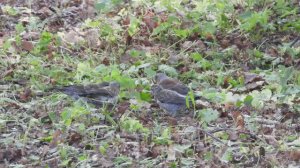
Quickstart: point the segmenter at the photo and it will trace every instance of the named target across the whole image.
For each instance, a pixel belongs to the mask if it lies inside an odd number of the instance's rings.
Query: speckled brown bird
[[[179,114],[187,111],[186,100],[186,95],[179,94],[179,93],[173,90],[164,89],[161,85],[155,84],[151,86],[151,93],[153,96],[155,100],[162,109],[166,111],[173,116],[178,116]]]
[[[172,78],[163,73],[157,73],[154,78],[154,80],[156,84],[152,85],[151,89],[151,93],[156,101],[160,107],[169,113],[173,116],[176,116],[184,112],[187,112],[187,101],[186,101],[188,93],[189,93],[190,89],[185,85],[178,80]],[[192,106],[192,103],[190,99],[189,102]]]
[[[120,90],[120,84],[116,82],[102,82],[104,83],[85,85],[76,85],[66,86],[58,88],[52,90],[62,92],[70,96],[74,99],[76,100],[81,99],[98,107],[107,104],[116,104],[118,99],[118,95]]]
[[[175,79],[168,77],[166,74],[162,73],[157,73],[154,78],[155,82],[159,85],[164,89],[172,90],[182,95],[187,95],[189,91],[189,88],[187,86],[183,84],[179,81]]]

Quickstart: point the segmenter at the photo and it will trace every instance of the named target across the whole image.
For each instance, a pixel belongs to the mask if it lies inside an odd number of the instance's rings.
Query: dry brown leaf
[[[26,32],[22,37],[23,39],[27,41],[31,41],[38,40],[40,37],[40,33],[38,32]]]
[[[110,64],[110,61],[108,57],[104,57],[101,63],[107,66],[111,65]]]
[[[203,51],[207,48],[206,47],[203,41],[201,40],[198,40],[194,41],[185,41],[185,42],[181,44],[181,48],[182,48],[189,51],[194,50],[199,50]]]
[[[16,147],[13,147],[3,150],[0,151],[0,162],[4,161],[5,160],[9,161],[10,162],[16,161],[20,159],[21,159],[22,156],[25,155],[24,151],[23,151],[20,149],[14,148]]]
[[[205,36],[206,40],[212,42],[214,39],[215,38],[214,35],[213,35],[209,33],[208,32]]]
[[[37,15],[42,19],[44,19],[52,15],[53,14],[53,10],[52,12],[48,7],[42,7],[41,9],[37,11]]]
[[[173,145],[170,145],[168,148],[167,155],[167,159],[168,161],[172,161],[176,160],[176,153]]]
[[[105,168],[109,168],[114,167],[114,162],[110,159],[105,159],[104,157],[100,157],[100,158],[96,160],[100,161],[98,162],[102,164],[100,164],[101,166],[101,167]]]
[[[88,47],[93,48],[97,48],[97,46],[100,46],[100,42],[99,37],[100,36],[97,29],[90,29],[86,31],[85,34],[85,40],[87,41]]]
[[[15,69],[11,68],[7,70],[1,74],[0,75],[0,79],[4,78],[5,77],[13,74],[14,70]]]
[[[22,91],[24,92],[21,92],[19,96],[22,101],[26,101],[31,97],[32,93],[31,89],[30,88],[26,88]]]
[[[164,152],[166,151],[166,147],[165,147],[161,145],[157,146],[154,146],[151,151],[151,157],[155,158],[160,155]]]
[[[49,145],[50,148],[54,148],[60,143],[63,141],[62,135],[62,131],[58,129],[59,130],[57,130],[53,133],[53,137],[52,140]]]
[[[222,39],[220,42],[220,44],[222,48],[226,48],[230,46],[230,40],[228,39]]]
[[[243,130],[245,126],[244,118],[242,114],[240,113],[242,112],[236,111],[232,111],[231,114],[232,112],[232,116],[234,120],[236,126],[238,130]]]
[[[69,145],[79,144],[82,139],[82,135],[77,132],[71,132],[67,138]]]
[[[125,54],[121,56],[119,61],[121,62],[119,63],[130,64],[131,64],[137,61],[137,58],[130,56],[129,52],[131,51],[126,51],[126,53]]]
[[[264,81],[264,79],[262,78],[263,77],[253,73],[246,73],[244,74],[245,84],[246,84],[259,81]]]
[[[299,161],[300,159],[300,150],[292,150],[294,151],[289,151],[289,156],[291,160],[295,161]]]
[[[278,57],[279,55],[277,48],[278,47],[271,46],[273,47],[268,48],[266,51],[267,54],[273,57]]]
[[[181,56],[180,55],[173,52],[169,52],[169,56],[167,61],[169,65],[170,64],[173,65],[178,64],[178,63],[181,58]]]
[[[254,90],[259,89],[266,83],[262,76],[256,75],[258,74],[249,73],[245,73],[244,76],[245,82],[245,86],[246,90],[244,91],[250,91]]]
[[[3,45],[3,40],[4,39],[0,38],[0,47],[4,46]]]
[[[250,91],[258,89],[262,87],[265,83],[265,81],[259,81],[255,82],[246,84],[246,87],[247,91]]]
[[[177,119],[173,117],[167,116],[166,118],[168,123],[171,125],[177,125]]]
[[[130,104],[130,102],[126,101],[119,103],[117,109],[117,113],[120,114],[124,114],[127,109],[128,111]]]
[[[264,135],[264,137],[267,143],[271,145],[276,148],[279,147],[280,143],[276,140],[274,136],[270,135]]]
[[[26,16],[27,17],[20,18],[19,21],[20,23],[21,21],[22,25],[28,25],[30,22],[30,17]]]
[[[149,9],[143,18],[143,22],[146,24],[147,28],[151,31],[150,32],[154,31],[152,30],[158,26],[158,23],[155,19],[155,14],[151,11]]]
[[[42,156],[41,154],[42,158],[46,156],[49,150],[50,149],[48,145],[44,145],[42,151]]]
[[[237,141],[239,138],[239,136],[236,131],[232,131],[228,132],[229,134],[229,139],[232,141]]]
[[[181,66],[177,68],[178,70],[181,74],[186,72],[190,71],[189,67],[185,65],[184,65],[182,66]]]
[[[74,45],[78,45],[83,42],[84,42],[84,38],[81,35],[81,33],[73,31],[72,29],[71,31],[67,32],[59,32],[58,35],[62,40],[63,41],[65,46],[66,46],[67,48],[68,44]]]
[[[29,52],[33,50],[34,47],[32,43],[33,42],[22,40],[21,46],[23,50],[29,51]]]

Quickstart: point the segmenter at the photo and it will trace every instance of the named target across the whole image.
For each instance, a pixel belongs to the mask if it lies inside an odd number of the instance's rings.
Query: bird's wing
[[[108,89],[110,88],[104,88],[92,87],[86,86],[84,90],[86,90],[79,96],[90,97],[96,97],[100,96],[107,97],[112,97],[116,96],[113,92]]]
[[[66,86],[58,88],[55,88],[56,91],[59,91],[64,93],[68,95],[81,95],[84,91],[84,87],[82,86],[70,85],[72,86]]]
[[[114,105],[117,101],[118,99],[116,93],[112,92],[110,88],[110,83],[106,82],[104,82],[99,84],[83,85],[74,85],[61,87],[55,88],[52,90],[62,92],[70,96],[74,99],[76,100],[81,99],[86,102],[96,105],[97,107]]]
[[[163,89],[166,89],[171,90],[183,95],[187,95],[189,91],[189,88],[183,84],[178,81],[174,80],[164,80],[160,82],[159,85],[162,86]]]
[[[84,85],[74,85],[57,88],[54,90],[62,92],[68,95],[72,96],[76,95],[82,97],[93,97],[102,96],[113,97],[115,96],[113,92],[110,91],[109,84],[110,83],[106,82],[100,84]]]
[[[101,82],[103,83],[95,84],[91,84],[95,86],[96,86],[100,88],[107,87],[110,85],[110,82]]]
[[[162,103],[166,103],[179,104],[185,104],[186,102],[186,97],[175,92],[175,91],[163,89],[159,93],[155,93],[155,99]]]

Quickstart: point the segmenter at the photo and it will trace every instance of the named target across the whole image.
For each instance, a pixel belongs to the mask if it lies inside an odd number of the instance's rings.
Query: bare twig
[[[227,146],[227,144],[226,144],[218,138],[217,139],[214,135],[209,132],[203,130],[199,130],[201,131],[205,134],[209,136],[213,139],[221,143],[222,143],[222,144]]]
[[[290,47],[292,47],[300,40],[300,36],[299,36],[295,39],[294,40],[290,45]]]

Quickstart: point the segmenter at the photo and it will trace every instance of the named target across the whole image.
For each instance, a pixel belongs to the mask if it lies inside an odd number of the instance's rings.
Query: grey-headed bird
[[[183,84],[178,80],[168,77],[166,74],[162,73],[157,73],[154,78],[154,81],[164,89],[172,90],[182,95],[187,95],[189,91],[189,88]]]
[[[193,104],[189,97],[187,97],[190,90],[188,87],[178,80],[167,76],[166,74],[162,73],[157,73],[154,78],[154,80],[156,84],[152,85],[151,89],[151,93],[155,100],[161,108],[169,113],[173,116],[177,116],[181,114],[185,114],[190,111],[187,107],[187,102],[192,108]]]

